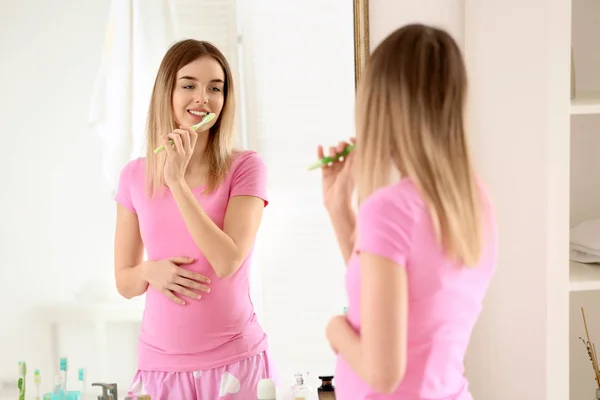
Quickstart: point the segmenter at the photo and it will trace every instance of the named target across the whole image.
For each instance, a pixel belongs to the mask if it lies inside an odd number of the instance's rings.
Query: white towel
[[[570,234],[570,260],[583,263],[600,263],[600,219],[590,219],[578,224],[571,229]]]
[[[143,155],[145,151],[145,125],[151,93],[157,70],[166,51],[179,35],[176,28],[174,0],[111,0],[110,12],[101,64],[96,79],[90,109],[89,123],[103,141],[102,170],[113,196],[116,191],[120,171],[127,162],[136,157]]]

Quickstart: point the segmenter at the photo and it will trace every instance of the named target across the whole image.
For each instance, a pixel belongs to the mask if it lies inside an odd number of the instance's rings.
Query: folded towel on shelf
[[[573,261],[583,263],[600,263],[600,219],[591,219],[582,222],[570,229],[570,259]]]

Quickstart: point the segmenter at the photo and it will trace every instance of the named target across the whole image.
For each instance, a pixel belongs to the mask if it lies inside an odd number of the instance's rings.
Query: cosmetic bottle
[[[321,386],[317,388],[318,400],[336,400],[334,385],[333,387],[333,376],[318,376],[321,381]]]
[[[296,373],[295,375],[296,381],[296,385],[292,386],[291,390],[293,394],[293,400],[312,400],[312,391],[310,387],[305,383],[305,379],[304,374],[300,373]]]

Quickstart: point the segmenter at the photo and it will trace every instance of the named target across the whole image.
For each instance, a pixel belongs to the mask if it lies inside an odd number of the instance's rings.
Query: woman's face
[[[200,128],[198,132],[208,131],[217,121],[223,108],[225,96],[224,90],[225,82],[225,75],[222,67],[212,56],[203,56],[184,66],[178,71],[172,98],[172,106],[175,123],[184,127],[188,127],[199,123],[207,113],[213,113],[217,116],[210,122]]]

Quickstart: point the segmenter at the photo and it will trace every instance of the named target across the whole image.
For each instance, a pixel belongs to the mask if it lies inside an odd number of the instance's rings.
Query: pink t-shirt
[[[228,278],[219,278],[193,240],[170,191],[166,187],[163,193],[151,199],[147,196],[145,186],[145,158],[139,158],[127,164],[122,170],[116,200],[120,204],[137,214],[143,243],[149,260],[160,260],[180,256],[192,257],[196,262],[182,266],[211,278],[210,293],[204,293],[200,300],[185,298],[186,305],[177,305],[152,287],[148,287],[138,345],[138,366],[139,370],[171,372],[187,372],[210,369],[233,363],[263,352],[267,347],[267,337],[259,324],[250,298],[249,283],[251,252],[237,272]],[[208,195],[202,194],[202,188],[193,188],[193,193],[204,210],[222,230],[229,198],[242,195],[260,197],[267,205],[266,187],[267,177],[265,164],[256,152],[244,151],[235,156],[229,174],[218,188]]]
[[[335,378],[337,400],[426,400],[472,400],[464,373],[463,361],[473,327],[481,310],[484,297],[496,266],[497,248],[496,227],[490,202],[483,190],[485,221],[484,249],[478,265],[474,269],[458,265],[446,257],[441,247],[437,244],[431,219],[427,208],[417,188],[410,180],[405,179],[397,183],[378,190],[359,207],[357,239],[355,250],[348,264],[346,278],[348,305],[347,317],[350,324],[360,332],[360,269],[358,252],[363,251],[373,253],[391,260],[407,271],[409,298],[408,310],[407,369],[403,380],[395,392],[387,395],[377,394],[353,371],[342,357],[338,356]]]

